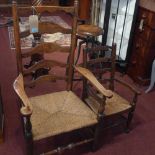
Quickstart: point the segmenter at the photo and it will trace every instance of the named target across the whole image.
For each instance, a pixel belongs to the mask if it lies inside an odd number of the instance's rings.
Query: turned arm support
[[[97,90],[98,92],[99,90],[99,94],[100,93],[104,96],[110,98],[114,95],[113,94],[111,90],[108,90],[104,88],[101,84],[96,78],[93,74],[93,73],[88,70],[88,69],[81,67],[76,67],[75,65],[74,69],[75,67],[75,70],[88,80]]]
[[[90,96],[96,101],[97,101],[98,104],[99,102],[99,105],[94,106],[96,107],[91,106],[88,102],[88,104],[91,108],[98,116],[98,119],[101,115],[102,117],[105,109],[106,99],[106,97],[102,95],[100,96],[97,92],[92,89],[92,85],[88,84],[88,88],[87,88],[89,96]],[[93,103],[94,105],[95,103],[95,102]]]

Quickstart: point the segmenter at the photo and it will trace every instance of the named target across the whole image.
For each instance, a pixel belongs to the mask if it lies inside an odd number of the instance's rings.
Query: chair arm
[[[82,67],[76,67],[75,65],[75,70],[77,71],[89,81],[100,93],[106,97],[111,98],[113,95],[112,91],[110,90],[105,89],[102,85],[100,82],[99,84],[99,82],[94,75],[94,74],[87,69]]]
[[[24,89],[23,82],[23,78],[22,74],[19,74],[19,75],[15,81],[13,85],[15,91],[22,101],[23,104],[20,111],[22,115],[26,116],[30,116],[31,115],[33,110],[32,105],[29,100],[29,99],[26,94]]]
[[[139,95],[142,93],[139,91],[135,88],[124,81],[117,78],[114,78],[115,81],[125,86],[132,91],[138,95]]]

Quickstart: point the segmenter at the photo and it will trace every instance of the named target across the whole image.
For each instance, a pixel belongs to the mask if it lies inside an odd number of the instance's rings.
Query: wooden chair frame
[[[118,112],[119,113],[115,113],[115,115],[122,114],[126,112],[128,112],[128,116],[126,120],[126,126],[125,131],[128,133],[130,130],[130,124],[132,120],[136,106],[138,96],[142,93],[129,84],[124,81],[117,78],[115,76],[116,52],[116,44],[114,43],[113,42],[112,46],[105,46],[99,45],[95,47],[91,48],[85,48],[83,54],[83,60],[84,64],[82,65],[86,68],[88,68],[95,74],[99,76],[97,77],[101,83],[109,82],[109,88],[113,93],[115,89],[114,85],[115,83],[116,82],[120,84],[125,88],[130,90],[133,94],[134,93],[132,101],[129,103],[131,107],[127,110],[123,110]],[[97,95],[98,93],[99,92],[93,92],[95,91],[91,90],[93,88],[89,86],[86,79],[84,79],[83,82],[83,100],[87,100],[86,99],[89,95],[93,97],[98,102],[101,104],[102,103],[107,99],[105,98],[107,97],[103,96],[104,99],[102,101],[102,98]],[[101,52],[105,54],[105,52],[111,52],[111,56],[109,57],[101,57],[94,59],[92,59],[88,60],[88,53],[90,53],[91,52],[97,53]],[[101,63],[101,64],[104,62],[110,63],[110,68],[101,68],[94,72],[93,72],[91,67],[89,66]],[[110,72],[110,78],[106,79],[102,78],[102,75],[107,72]],[[113,116],[113,114],[107,116],[104,114],[105,106],[103,110],[102,108],[103,115],[104,113],[103,119],[107,117]],[[104,104],[105,105],[106,105],[105,101]],[[116,125],[111,125],[114,126]]]
[[[50,81],[54,82],[57,80],[65,80],[67,83],[67,92],[72,90],[74,57],[74,54],[76,46],[76,38],[77,20],[78,4],[78,0],[75,0],[73,7],[46,6],[36,6],[35,9],[39,14],[45,11],[49,12],[53,12],[57,10],[62,10],[69,13],[73,14],[73,20],[72,31],[63,28],[53,24],[54,25],[50,26],[46,23],[39,24],[40,33],[47,31],[51,33],[58,32],[60,31],[64,33],[71,33],[71,47],[69,48],[67,47],[63,48],[55,44],[49,43],[44,43],[33,48],[29,51],[25,53],[22,53],[20,43],[20,36],[24,37],[28,35],[28,31],[20,33],[19,28],[18,11],[25,12],[24,9],[29,10],[31,7],[26,7],[18,8],[16,3],[13,1],[13,7],[14,29],[15,41],[17,61],[17,66],[19,75],[14,83],[14,89],[18,95],[22,102],[22,106],[20,111],[24,120],[23,127],[26,140],[27,154],[32,155],[33,153],[33,138],[31,118],[33,113],[33,107],[30,100],[26,94],[23,86],[31,86],[39,83],[43,81]],[[105,102],[106,98],[111,98],[113,94],[110,90],[106,90],[97,80],[95,77],[88,69],[80,67],[75,67],[75,70],[78,72],[93,85],[95,89],[103,95],[103,99],[100,105],[98,112],[96,116],[97,123],[94,124],[95,128],[94,133],[92,138],[83,140],[79,142],[68,144],[69,145],[59,147],[47,153],[47,154],[60,153],[64,150],[73,148],[74,146],[78,146],[93,141],[93,150],[98,149],[98,140],[102,127],[103,114]],[[46,53],[56,51],[54,50],[58,50],[61,52],[69,52],[69,63],[67,64],[61,63],[56,61],[44,60],[40,62],[25,70],[22,65],[22,59],[29,57],[35,53]],[[23,75],[29,74],[39,68],[46,67],[50,67],[53,66],[66,67],[68,70],[68,74],[62,77],[54,75],[48,75],[42,76],[33,81],[26,85],[25,84],[23,79]],[[48,29],[45,28],[47,25]],[[87,108],[91,111],[93,110]]]

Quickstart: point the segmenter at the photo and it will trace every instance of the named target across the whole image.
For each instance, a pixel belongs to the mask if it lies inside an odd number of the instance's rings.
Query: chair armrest
[[[139,95],[142,93],[139,91],[135,88],[124,81],[117,78],[114,78],[115,81],[125,86],[132,91],[138,95]]]
[[[111,98],[113,95],[112,91],[110,90],[105,89],[102,85],[96,78],[93,73],[88,70],[88,69],[81,67],[76,67],[75,65],[75,70],[78,72],[88,80],[100,93],[106,97]]]
[[[22,100],[23,104],[20,111],[22,115],[26,116],[30,116],[31,115],[33,110],[32,109],[32,105],[29,100],[29,99],[26,94],[24,88],[23,82],[23,78],[22,74],[19,74],[19,75],[15,81],[14,80],[13,86],[15,91],[20,98]]]

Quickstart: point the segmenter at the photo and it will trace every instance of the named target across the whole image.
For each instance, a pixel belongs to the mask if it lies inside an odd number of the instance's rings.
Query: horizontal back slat
[[[67,64],[54,60],[42,60],[37,63],[28,68],[29,69],[23,70],[23,74],[26,75],[27,75],[33,72],[34,71],[35,71],[41,68],[50,68],[56,66],[63,67],[67,67]]]
[[[43,34],[44,33],[50,33],[51,34],[59,32],[66,34],[71,34],[72,30],[67,28],[65,28],[59,25],[54,23],[44,22],[40,22],[39,25],[39,33]]]
[[[37,79],[25,84],[26,87],[32,87],[39,83],[47,81],[48,82],[56,82],[58,80],[67,80],[68,78],[64,76],[64,77],[54,75],[50,74],[42,76],[41,76],[37,78]]]
[[[99,68],[96,69],[96,67],[92,72],[95,74],[103,74],[107,72],[111,72],[112,69],[111,68],[107,68],[101,69],[103,68],[99,69],[101,68],[97,69]]]
[[[27,30],[20,32],[20,37],[23,38],[28,37],[30,34],[30,30],[28,28]]]
[[[24,7],[18,7],[18,11],[20,15],[24,15],[24,13],[27,14],[25,13],[30,13],[30,10],[34,11],[33,10],[33,9],[37,12],[35,13],[41,14],[45,12],[52,13],[58,11],[64,11],[64,12],[73,14],[75,12],[75,8],[73,7],[69,7],[55,6],[26,6]]]
[[[96,46],[98,47],[89,48],[85,48],[84,51],[89,52],[94,52],[107,51],[111,52],[112,48],[109,46]]]
[[[70,47],[62,46],[58,45],[60,44],[52,43],[42,43],[33,48],[29,51],[28,52],[22,53],[22,57],[24,58],[32,56],[32,55],[40,53],[40,54],[47,53],[57,52],[55,51],[60,52],[69,53],[70,51]]]
[[[44,22],[40,22],[39,25],[39,33],[42,34],[46,33],[51,34],[59,32],[60,33],[67,34],[71,34],[72,30],[68,28],[65,28],[59,25],[54,23]],[[30,30],[28,29],[22,32],[20,32],[20,37],[22,38],[26,37],[30,35]]]
[[[95,64],[100,63],[107,62],[111,61],[111,58],[107,57],[100,57],[102,58],[90,59],[88,62],[88,64]]]
[[[35,11],[36,9],[37,13],[44,13],[45,12],[52,13],[56,11],[64,11],[68,13],[74,13],[75,12],[75,8],[73,7],[64,7],[60,6],[62,7],[58,6],[37,6],[36,8],[35,6]]]

